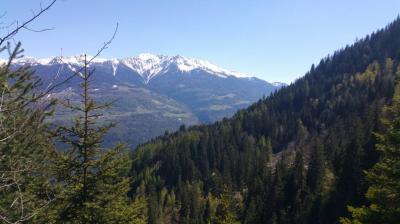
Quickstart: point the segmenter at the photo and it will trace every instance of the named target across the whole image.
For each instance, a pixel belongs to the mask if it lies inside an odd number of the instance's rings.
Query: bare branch
[[[46,28],[38,30],[30,28],[26,26],[22,28],[24,28],[25,29],[32,32],[43,32],[52,30],[56,29],[54,27],[50,28]]]
[[[103,43],[103,45],[97,52],[94,56],[89,59],[87,64],[90,64],[96,58],[106,49],[108,48],[108,47],[112,42],[114,40],[118,30],[119,24],[117,23],[112,36],[111,37],[108,41]],[[76,76],[79,76],[79,72],[80,74],[84,69],[84,67],[81,67],[80,69],[76,71],[71,75],[61,82],[54,85],[48,88],[44,93],[46,95],[50,93],[56,88],[63,85],[68,82],[73,78]],[[58,58],[62,61],[62,57]]]
[[[0,30],[3,30],[8,29],[15,24],[16,24],[17,21],[14,21],[10,23],[7,25],[3,25],[5,26],[0,27]],[[1,24],[3,24],[2,22]]]
[[[26,28],[26,26],[32,22],[53,6],[57,0],[53,0],[49,5],[44,8],[40,5],[40,11],[36,14],[34,14],[31,18],[19,25],[18,22],[16,28],[3,37],[0,38],[0,46],[2,46],[5,42],[6,41],[10,39],[18,33],[22,28]]]
[[[114,40],[118,30],[119,24],[117,23],[112,36],[108,41],[103,44],[103,45],[98,51],[92,58],[88,60],[87,64],[89,64],[96,58],[106,49],[108,48],[108,47],[112,42]]]
[[[4,12],[4,13],[0,15],[0,19],[2,19],[7,15],[7,11]]]

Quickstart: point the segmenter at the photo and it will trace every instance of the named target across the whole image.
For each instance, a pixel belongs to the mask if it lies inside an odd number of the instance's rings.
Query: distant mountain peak
[[[145,75],[147,79],[152,78],[167,71],[173,64],[180,72],[190,72],[194,70],[203,70],[216,75],[224,77],[231,76],[240,77],[238,78],[251,77],[244,74],[223,69],[212,63],[208,61],[199,59],[185,57],[180,55],[170,56],[160,55],[156,55],[148,53],[144,53],[134,57],[130,57],[122,59],[122,62],[126,65],[131,68],[138,67],[137,72],[142,75]]]
[[[140,60],[147,61],[153,60],[154,61],[158,61],[162,60],[162,59],[167,57],[168,56],[160,55],[156,55],[149,53],[142,53],[135,57]]]
[[[147,84],[155,77],[166,73],[172,69],[176,69],[182,73],[189,73],[195,70],[200,70],[222,78],[226,78],[231,76],[239,78],[251,78],[251,76],[245,74],[224,69],[208,61],[199,59],[185,57],[180,55],[171,56],[159,55],[148,53],[143,53],[133,57],[127,57],[119,59],[115,58],[111,59],[101,58],[96,58],[92,60],[90,66],[96,67],[94,66],[110,67],[110,68],[115,76],[119,66],[124,66],[141,76],[143,83]],[[73,66],[82,66],[84,63],[84,54],[71,56],[60,56],[45,58],[24,57],[15,61],[16,64],[42,65],[47,66],[59,64],[67,64],[70,69],[74,70]],[[90,60],[92,56],[87,55],[87,59]]]

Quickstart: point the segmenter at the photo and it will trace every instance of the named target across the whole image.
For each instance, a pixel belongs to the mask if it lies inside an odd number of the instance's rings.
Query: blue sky
[[[312,63],[318,63],[322,57],[384,26],[396,18],[400,11],[400,0],[338,0],[332,1],[308,0],[114,0],[59,0],[54,7],[30,27],[36,29],[54,27],[55,29],[44,33],[22,32],[15,38],[22,41],[27,56],[46,57],[60,55],[62,47],[64,55],[74,55],[82,53],[94,54],[97,48],[110,37],[117,22],[119,23],[119,29],[116,37],[111,46],[103,53],[101,57],[119,57],[134,56],[144,52],[169,55],[180,55],[208,60],[226,69],[248,73],[269,81],[279,81],[290,82],[303,75],[310,67]],[[45,6],[50,0],[37,1],[2,0],[2,9],[7,12],[6,17],[2,18],[3,25],[16,19],[22,21],[31,15],[31,10],[38,10],[40,2]]]

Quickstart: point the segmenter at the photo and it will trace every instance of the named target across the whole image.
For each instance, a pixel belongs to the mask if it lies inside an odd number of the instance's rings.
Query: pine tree
[[[362,137],[360,134],[362,129],[361,121],[356,118],[352,119],[354,124],[352,128],[354,137],[350,140],[349,144],[344,152],[342,169],[336,184],[336,195],[335,199],[337,204],[342,206],[336,206],[335,211],[331,211],[331,215],[332,214],[336,213],[337,216],[342,216],[346,211],[346,205],[350,203],[359,204],[362,197],[360,180],[363,180],[362,170],[361,163],[363,158]]]
[[[304,162],[302,152],[300,150],[296,152],[294,164],[291,171],[286,184],[285,191],[286,199],[286,203],[288,206],[288,213],[293,223],[300,223],[303,208],[302,205],[302,198],[304,197],[305,185],[305,175]]]
[[[213,223],[218,224],[235,224],[240,223],[237,216],[238,212],[233,203],[233,193],[231,192],[225,187],[224,191],[221,195],[219,202],[216,208],[216,211]]]
[[[40,80],[29,67],[12,68],[12,64],[14,60],[22,56],[21,44],[18,43],[13,50],[10,44],[0,50],[0,52],[7,49],[10,53],[8,62],[0,66],[0,223],[18,223],[30,221],[55,199],[49,187],[48,164],[49,157],[54,151],[50,140],[46,134],[46,126],[44,120],[50,114],[55,101],[45,98],[45,94],[40,91],[41,84]]]
[[[313,148],[311,151],[309,166],[307,173],[306,179],[306,183],[309,191],[305,200],[304,208],[307,209],[308,217],[307,223],[319,223],[320,218],[321,214],[321,208],[323,183],[325,171],[325,163],[324,150],[321,143],[318,139],[314,144]]]
[[[349,210],[352,215],[352,219],[342,218],[341,222],[345,224],[356,223],[381,223],[394,224],[400,222],[400,84],[397,83],[391,106],[385,108],[385,116],[382,120],[382,123],[387,127],[385,132],[376,134],[379,143],[376,146],[381,153],[381,157],[378,163],[370,170],[365,172],[370,186],[366,194],[366,198],[370,201],[370,205],[357,208],[349,206]]]
[[[267,163],[271,162],[272,156],[272,148],[270,139],[268,137],[267,139],[263,136],[259,139],[258,144],[259,145],[262,157],[261,160],[266,163]],[[262,164],[265,165],[267,164]]]
[[[317,141],[315,144],[311,153],[311,157],[307,174],[307,185],[312,193],[317,193],[321,192],[323,176],[324,176],[325,167],[324,152],[321,142]]]
[[[81,104],[74,104],[69,101],[62,103],[76,115],[72,127],[59,126],[55,132],[56,139],[65,147],[60,149],[55,160],[54,172],[57,183],[57,199],[54,208],[48,210],[46,216],[41,218],[48,222],[65,223],[145,223],[146,219],[144,215],[145,201],[141,200],[132,202],[128,200],[127,194],[130,184],[130,179],[127,175],[130,165],[129,159],[124,146],[121,144],[109,149],[102,148],[102,138],[113,125],[112,124],[104,125],[98,123],[102,115],[99,111],[108,108],[111,104],[97,104],[90,95],[90,86],[94,71],[88,69],[89,64],[85,54],[82,70],[76,76],[82,80],[81,87]]]

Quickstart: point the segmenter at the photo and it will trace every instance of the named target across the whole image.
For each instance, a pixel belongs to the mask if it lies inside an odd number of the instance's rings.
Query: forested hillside
[[[380,159],[376,147],[377,140],[374,133],[383,130],[380,120],[384,106],[391,104],[395,86],[400,74],[400,18],[383,29],[370,35],[343,49],[337,51],[323,59],[301,78],[291,85],[259,101],[247,109],[238,111],[233,118],[205,126],[183,127],[178,132],[158,138],[141,146],[134,152],[131,175],[135,180],[131,187],[131,196],[135,197],[144,195],[148,197],[149,223],[338,223],[340,217],[349,217],[347,205],[358,206],[369,203],[365,196],[368,186],[363,170],[368,170]]]

